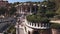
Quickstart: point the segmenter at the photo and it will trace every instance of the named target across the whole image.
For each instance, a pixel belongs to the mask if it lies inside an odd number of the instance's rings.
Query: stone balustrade
[[[51,26],[50,25],[49,23],[36,23],[28,22],[26,19],[26,22],[25,22],[28,27],[38,29],[47,29]]]

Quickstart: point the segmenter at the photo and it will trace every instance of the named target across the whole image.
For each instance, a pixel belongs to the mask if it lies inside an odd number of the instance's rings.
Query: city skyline
[[[24,2],[29,1],[36,2],[40,1],[40,2],[44,0],[8,0],[9,3],[20,2]]]

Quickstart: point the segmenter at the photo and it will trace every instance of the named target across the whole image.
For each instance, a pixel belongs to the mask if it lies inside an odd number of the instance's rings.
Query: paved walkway
[[[20,18],[20,22],[18,23],[20,23],[19,28],[19,30],[18,29],[16,33],[17,34],[18,32],[19,31],[19,34],[26,34],[25,29],[24,20],[25,22],[24,17],[25,16],[21,16]],[[16,27],[18,28],[17,26],[19,25],[17,23]]]
[[[49,22],[55,23],[59,23],[60,25],[60,20],[55,20],[57,21],[51,21]]]

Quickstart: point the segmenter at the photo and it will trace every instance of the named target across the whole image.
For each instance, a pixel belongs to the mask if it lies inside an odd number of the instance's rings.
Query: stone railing
[[[28,22],[26,19],[25,21],[26,25],[31,28],[40,29],[47,29],[51,26],[50,25],[49,23],[36,23]]]

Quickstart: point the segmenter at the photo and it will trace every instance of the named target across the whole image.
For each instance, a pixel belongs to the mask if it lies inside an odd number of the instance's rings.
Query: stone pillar
[[[19,6],[19,15],[21,11],[20,7]]]
[[[34,33],[31,31],[30,31],[30,34]]]
[[[60,29],[54,29],[53,27],[52,32],[52,34],[60,34]]]
[[[21,8],[21,14],[23,10],[23,9],[22,5]]]
[[[31,5],[30,8],[30,15],[32,11]]]
[[[32,34],[34,32],[32,31],[28,31],[28,34]]]
[[[19,31],[17,25],[16,28],[16,34],[19,34]]]
[[[44,29],[40,30],[40,34],[52,34],[51,29],[47,29],[43,30]]]

